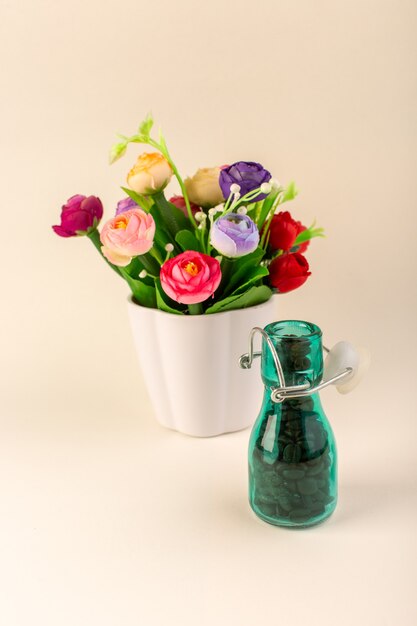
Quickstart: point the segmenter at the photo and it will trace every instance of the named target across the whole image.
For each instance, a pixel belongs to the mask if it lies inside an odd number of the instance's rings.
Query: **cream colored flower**
[[[205,208],[214,207],[223,201],[223,195],[219,183],[220,167],[215,167],[211,168],[200,168],[193,177],[185,179],[184,183],[189,197],[190,201],[197,205]]]
[[[165,157],[159,153],[144,153],[138,157],[136,163],[127,176],[127,180],[128,184],[132,190],[139,194],[147,195],[155,193],[165,188],[171,179],[173,172],[171,167]]]

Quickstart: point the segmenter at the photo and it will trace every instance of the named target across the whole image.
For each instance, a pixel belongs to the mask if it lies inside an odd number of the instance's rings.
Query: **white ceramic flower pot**
[[[272,297],[268,302],[254,307],[209,315],[181,316],[139,306],[128,299],[128,310],[135,343],[141,368],[158,421],[165,427],[196,437],[209,437],[240,430],[250,426],[257,417],[261,405],[263,389],[259,369],[259,362],[249,370],[241,370],[238,364],[239,356],[248,350],[248,335],[253,326],[263,327],[276,319],[276,297]]]

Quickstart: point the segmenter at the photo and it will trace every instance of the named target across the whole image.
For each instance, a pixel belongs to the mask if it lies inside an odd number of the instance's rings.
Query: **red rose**
[[[269,279],[270,284],[274,287],[281,293],[285,293],[295,289],[304,284],[311,273],[309,270],[309,264],[303,255],[297,252],[280,256],[273,260],[268,269],[270,274]]]
[[[298,221],[294,220],[289,212],[285,211],[277,214],[273,216],[269,229],[270,236],[269,240],[269,244],[273,250],[278,250],[289,251],[293,246],[298,234],[307,229]],[[304,252],[307,248],[309,242],[304,242],[297,247],[297,252]]]

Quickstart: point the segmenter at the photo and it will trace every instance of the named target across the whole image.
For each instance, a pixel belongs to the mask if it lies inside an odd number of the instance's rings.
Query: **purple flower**
[[[211,245],[221,254],[227,257],[232,258],[240,257],[248,254],[252,252],[257,248],[259,241],[259,232],[257,226],[247,215],[234,213],[229,213],[215,220],[212,226],[210,236]]]
[[[84,235],[88,234],[98,226],[103,214],[103,208],[100,199],[94,196],[87,197],[79,194],[71,197],[62,208],[61,217],[61,224],[52,226],[55,233],[62,237],[68,237]]]
[[[271,178],[271,173],[264,168],[261,164],[254,162],[239,161],[221,170],[219,182],[221,188],[225,199],[229,198],[231,185],[235,184],[239,185],[241,197],[253,190],[260,187],[263,183],[268,182]],[[250,202],[257,202],[265,198],[266,194],[259,194]]]
[[[135,209],[140,208],[136,202],[128,196],[117,203],[117,206],[115,214],[116,216],[127,211],[131,209]]]

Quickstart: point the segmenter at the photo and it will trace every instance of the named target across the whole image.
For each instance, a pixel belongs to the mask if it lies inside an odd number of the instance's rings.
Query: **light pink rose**
[[[128,265],[134,256],[145,254],[152,248],[155,231],[155,223],[153,217],[141,209],[135,208],[124,212],[107,221],[102,230],[100,236],[102,247],[102,253],[112,264],[123,267]]]
[[[182,253],[164,263],[161,268],[160,277],[162,287],[169,297],[178,302],[185,304],[194,304],[202,302],[208,299],[212,295],[219,285],[221,280],[221,271],[219,262],[216,259],[204,254],[191,250]]]

